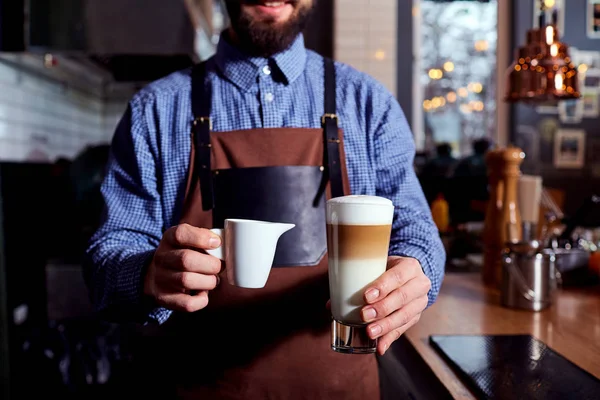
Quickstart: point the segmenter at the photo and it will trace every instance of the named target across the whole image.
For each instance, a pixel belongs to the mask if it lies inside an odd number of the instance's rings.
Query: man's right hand
[[[222,267],[220,259],[202,252],[202,250],[215,249],[221,245],[221,238],[209,230],[201,228],[197,228],[187,224],[183,224],[172,227],[165,232],[149,266],[144,281],[144,294],[153,298],[159,305],[172,310],[194,312],[206,307],[208,303],[208,292],[216,287],[220,281],[218,275]]]

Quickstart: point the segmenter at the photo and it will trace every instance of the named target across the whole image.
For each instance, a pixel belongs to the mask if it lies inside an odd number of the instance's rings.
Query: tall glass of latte
[[[365,324],[361,318],[361,309],[365,306],[364,295],[366,288],[386,271],[387,260],[394,212],[394,205],[390,200],[375,196],[356,195],[339,197],[328,200],[326,209],[327,227],[329,282],[333,320],[332,325],[332,350],[343,353],[360,354],[372,353],[376,351],[377,341],[369,338]]]

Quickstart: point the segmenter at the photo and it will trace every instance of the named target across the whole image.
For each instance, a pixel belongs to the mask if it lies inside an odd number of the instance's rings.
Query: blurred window
[[[496,127],[496,59],[498,8],[497,0],[480,1],[414,0],[414,10],[416,41],[415,51],[416,57],[416,78],[420,88],[413,92],[415,106],[419,110],[416,116],[423,122],[414,126],[420,126],[420,137],[425,139],[424,145],[426,150],[434,149],[436,143],[446,142],[452,146],[454,156],[463,156],[471,154],[473,141],[482,137],[494,138]]]

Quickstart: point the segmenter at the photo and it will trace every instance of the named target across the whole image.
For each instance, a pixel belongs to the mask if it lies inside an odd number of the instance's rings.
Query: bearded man
[[[196,399],[376,399],[380,396],[376,355],[342,355],[330,349],[330,323],[324,201],[313,201],[314,189],[326,184],[326,198],[352,194],[376,195],[390,199],[395,205],[387,271],[362,293],[366,305],[361,312],[371,338],[378,338],[378,352],[382,356],[407,329],[417,323],[422,312],[435,301],[444,273],[445,252],[412,166],[415,148],[410,128],[396,99],[374,79],[346,65],[328,60],[305,48],[302,31],[317,0],[227,0],[231,27],[222,34],[215,56],[205,62],[152,83],[135,95],[117,128],[102,192],[106,205],[103,221],[88,247],[86,269],[94,304],[106,318],[139,322],[156,333],[140,340],[147,388],[168,386],[174,397]],[[244,289],[228,284],[221,261],[205,251],[219,247],[222,239],[209,230],[231,217],[296,223],[296,227],[278,249],[267,285],[261,289]]]

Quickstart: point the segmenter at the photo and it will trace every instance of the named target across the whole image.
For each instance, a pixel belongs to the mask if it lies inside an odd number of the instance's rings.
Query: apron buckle
[[[202,124],[208,123],[209,125],[209,130],[213,131],[212,130],[212,121],[210,117],[198,117],[194,119],[193,124],[195,126]]]
[[[321,118],[321,122],[323,126],[326,124],[326,120],[328,119],[332,119],[336,121],[336,126],[339,120],[337,115],[332,113],[325,113]]]

